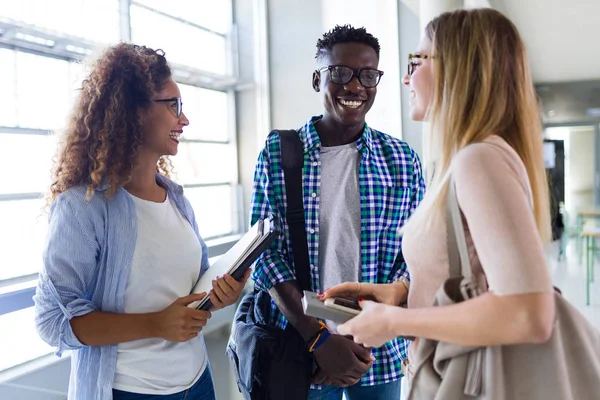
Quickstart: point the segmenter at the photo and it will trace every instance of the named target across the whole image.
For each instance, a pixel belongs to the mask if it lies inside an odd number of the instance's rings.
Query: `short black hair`
[[[331,30],[323,35],[317,42],[317,51],[315,57],[317,60],[326,53],[324,52],[331,51],[334,45],[341,43],[362,43],[367,45],[374,49],[379,59],[380,47],[378,39],[366,31],[365,27],[355,28],[348,24],[341,26],[337,25]]]

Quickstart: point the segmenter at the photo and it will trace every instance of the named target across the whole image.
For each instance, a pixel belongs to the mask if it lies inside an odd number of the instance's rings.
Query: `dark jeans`
[[[216,399],[210,366],[208,364],[205,371],[195,384],[185,391],[167,395],[157,395],[133,393],[113,389],[113,400],[184,400],[214,400]]]
[[[310,390],[308,398],[310,400],[342,400],[343,393],[345,393],[348,400],[399,400],[401,391],[401,380],[398,380],[385,384],[370,386],[361,386],[358,384],[349,387],[343,388],[335,386],[325,386],[322,390],[314,389]]]

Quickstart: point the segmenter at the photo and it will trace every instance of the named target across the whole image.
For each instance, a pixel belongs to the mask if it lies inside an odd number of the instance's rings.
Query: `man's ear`
[[[321,79],[320,72],[316,70],[313,73],[312,82],[312,86],[315,92],[320,92],[320,83]]]

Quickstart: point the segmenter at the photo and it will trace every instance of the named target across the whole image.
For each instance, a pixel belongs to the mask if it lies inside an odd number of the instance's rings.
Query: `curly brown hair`
[[[127,43],[121,43],[108,48],[94,63],[89,77],[83,81],[81,91],[70,116],[61,147],[58,153],[53,171],[53,177],[48,196],[48,205],[52,203],[58,195],[72,187],[79,185],[87,185],[87,199],[91,198],[95,189],[103,183],[108,183],[107,197],[113,195],[118,189],[130,181],[135,159],[144,139],[141,124],[142,113],[149,109],[153,94],[163,89],[165,83],[172,75],[163,51]],[[157,164],[157,172],[169,177],[172,167],[170,160],[166,157],[162,157]]]

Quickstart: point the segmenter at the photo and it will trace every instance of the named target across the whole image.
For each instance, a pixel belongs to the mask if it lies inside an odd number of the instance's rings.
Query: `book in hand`
[[[302,299],[304,314],[321,319],[335,322],[340,324],[345,322],[359,314],[361,309],[358,303],[353,300],[342,298],[327,298],[324,302],[319,299],[316,293],[308,291],[304,291],[304,295]]]
[[[187,306],[201,310],[209,310],[213,307],[209,294],[212,289],[212,281],[223,275],[228,274],[237,280],[241,279],[245,272],[268,247],[276,237],[278,233],[269,219],[259,219],[250,229],[231,249],[224,254],[204,273],[195,286],[191,293],[201,293],[206,292],[207,294],[204,298]]]

